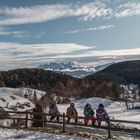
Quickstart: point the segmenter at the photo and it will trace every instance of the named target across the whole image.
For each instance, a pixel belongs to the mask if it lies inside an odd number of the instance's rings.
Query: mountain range
[[[82,78],[92,74],[101,70],[107,67],[112,64],[114,63],[109,63],[96,66],[91,66],[93,65],[88,66],[84,66],[79,64],[80,63],[74,62],[62,63],[58,63],[52,62],[54,63],[47,63],[39,65],[37,68],[40,68],[45,70],[49,70],[61,73],[66,73],[64,74],[70,75],[74,77]]]

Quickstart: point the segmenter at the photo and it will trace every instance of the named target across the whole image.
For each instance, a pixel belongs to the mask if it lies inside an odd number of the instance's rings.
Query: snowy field
[[[116,102],[106,99],[99,98],[95,97],[91,98],[83,99],[75,101],[74,101],[76,108],[78,111],[79,116],[83,116],[84,107],[86,103],[90,103],[91,104],[93,109],[94,109],[94,111],[97,109],[99,104],[102,103],[104,104],[105,108],[108,113],[108,114],[110,117],[111,118],[118,119],[127,120],[136,121],[140,121],[140,109],[133,109],[133,110],[131,109],[127,110],[124,103],[122,102]],[[58,109],[59,107],[60,112],[66,112],[66,110],[69,105],[70,104],[58,104]]]
[[[0,140],[88,140],[88,139],[80,137],[69,136],[63,135],[58,135],[46,133],[35,131],[27,131],[12,129],[0,129]]]
[[[34,94],[35,92],[38,100],[43,96],[47,93],[46,92],[34,89],[28,88],[14,88],[0,87],[0,94],[5,92],[6,93],[13,93],[20,96],[24,97],[25,94],[27,94],[29,98],[33,98],[34,96]]]
[[[100,103],[103,103],[110,117],[111,118],[123,120],[140,121],[140,109],[127,110],[124,103],[122,102],[116,102],[106,99],[98,98],[94,97],[92,98],[82,99],[74,101],[73,101],[75,104],[79,116],[83,116],[84,107],[86,103],[90,103],[95,111]],[[93,138],[88,138],[78,137],[63,135],[50,134],[37,131],[27,131],[12,129],[0,129],[0,140],[42,140],[99,140],[99,139]],[[24,88],[20,89],[4,88],[0,88],[0,93],[8,92],[16,94],[18,93],[21,97],[22,96],[26,93],[30,94],[32,98],[35,90],[33,89]],[[121,136],[121,135],[114,138],[117,140],[139,140],[140,138],[134,138],[130,136]],[[62,113],[66,113],[66,110],[68,106],[69,108],[69,104],[58,104],[59,111]],[[40,91],[36,90],[36,92],[38,99],[45,95],[45,92]],[[131,127],[139,128],[140,130],[140,125],[131,125]],[[100,139],[101,140],[105,140],[104,138],[100,138]],[[22,91],[22,92],[19,91],[23,90]]]
[[[94,110],[95,111],[100,103],[103,103],[111,119],[113,118],[116,119],[132,121],[140,121],[140,109],[126,109],[125,103],[121,102],[116,102],[106,99],[99,98],[95,97],[92,98],[82,99],[74,101],[73,101],[75,104],[79,116],[83,116],[84,107],[86,103],[90,103],[92,106],[92,107]],[[0,89],[0,94],[6,92],[8,92],[16,94],[22,96],[26,93],[32,97],[34,96],[34,92],[36,92],[37,98],[39,99],[46,94],[45,93],[45,92],[37,90],[26,88],[16,88],[18,89],[8,88],[3,87],[1,88]],[[62,113],[66,113],[66,110],[69,105],[70,104],[58,104],[59,111]],[[134,127],[140,128],[140,126],[138,125],[134,125]]]
[[[23,130],[9,129],[2,129],[1,127],[0,132],[0,140],[139,140],[140,138],[140,137],[136,137],[128,135],[126,136],[122,135],[121,137],[121,135],[113,136],[113,138],[112,139],[108,139],[108,138],[101,135],[97,135],[95,134],[88,138],[86,138],[78,136],[59,135],[55,134],[48,133],[37,131],[27,131]]]
[[[111,120],[112,118],[121,120],[136,121],[140,121],[140,109],[133,109],[133,110],[131,109],[127,110],[124,103],[122,102],[115,102],[107,99],[97,98],[93,97],[93,98],[82,99],[80,100],[74,101],[79,116],[84,116],[83,113],[84,107],[86,103],[90,103],[91,104],[93,109],[94,109],[95,112],[96,110],[97,109],[99,104],[102,103],[104,104],[105,108],[108,113],[109,117],[110,115]],[[66,110],[69,105],[70,104],[59,104],[58,106],[59,110],[61,113],[66,112]],[[132,125],[135,127],[140,128],[140,125]]]

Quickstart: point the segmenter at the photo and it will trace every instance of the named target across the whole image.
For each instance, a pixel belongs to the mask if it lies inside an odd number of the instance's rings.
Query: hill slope
[[[100,83],[104,81],[108,82],[111,81],[116,82],[120,84],[121,83],[130,83],[139,84],[140,82],[140,60],[136,60],[132,61],[128,61],[116,63],[112,65],[111,65],[103,70],[100,71],[92,75],[86,77],[86,79],[94,80]]]
[[[4,71],[0,72],[0,87],[4,87],[2,86],[15,88],[22,87],[27,87],[41,90],[45,91],[59,95],[64,96],[72,96],[79,95],[83,92],[81,88],[81,80],[77,78],[72,77],[64,74],[52,72],[53,71],[48,71],[40,69],[15,69],[17,70]]]
[[[99,104],[102,103],[103,103],[107,112],[111,119],[113,118],[116,119],[122,120],[135,121],[133,120],[138,121],[140,121],[140,109],[133,110],[129,109],[131,110],[126,109],[125,103],[123,102],[118,102],[107,99],[100,98],[94,97],[90,98],[87,98],[74,101],[76,109],[77,109],[79,116],[84,116],[83,112],[84,110],[84,106],[88,103],[90,103],[95,112],[96,112],[96,108],[97,109]],[[67,107],[69,107],[69,104],[62,104],[58,105],[58,107],[61,113],[66,112]],[[140,125],[132,124],[131,123],[131,127],[140,128]],[[125,124],[126,126],[129,124]]]

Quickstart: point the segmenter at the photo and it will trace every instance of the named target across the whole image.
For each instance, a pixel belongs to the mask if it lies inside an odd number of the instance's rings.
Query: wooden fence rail
[[[84,117],[80,116],[77,117],[78,120],[82,120],[82,123],[69,123],[71,122],[67,123],[66,124],[66,122],[67,117],[64,112],[63,114],[58,115],[61,119],[62,117],[61,121],[57,122],[58,121],[51,121],[51,123],[55,123],[62,124],[62,130],[64,134],[66,131],[66,126],[67,124],[69,125],[73,125],[82,126],[91,127],[99,129],[99,128],[102,129],[106,129],[108,132],[108,138],[111,138],[111,131],[123,131],[132,132],[136,132],[140,134],[140,129],[134,128],[135,129],[131,128],[123,128],[112,126],[111,125],[114,121],[114,123],[118,123],[135,124],[140,125],[140,122],[136,121],[117,120],[111,119],[107,119],[109,120],[105,122],[107,122],[107,126],[100,126],[94,125],[96,126],[89,125],[85,125],[84,122]],[[48,115],[49,117],[52,115],[45,113],[30,112],[26,111],[22,112],[17,111],[19,112],[13,111],[0,111],[0,119],[4,119],[17,120],[19,119],[25,121],[25,128],[26,128],[30,127],[28,125],[28,121],[37,122],[35,121],[40,122],[44,123],[43,124],[43,127],[46,127],[46,123],[50,123],[50,120],[47,119]],[[33,118],[29,118],[29,114],[30,116],[37,115],[41,115],[43,119],[39,120]],[[9,115],[10,116],[6,115],[3,114],[8,114],[10,114],[8,113],[15,114],[22,114],[25,116],[23,117],[16,117],[19,115],[13,117]]]

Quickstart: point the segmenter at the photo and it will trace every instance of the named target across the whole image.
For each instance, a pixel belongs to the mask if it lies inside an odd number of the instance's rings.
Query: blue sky
[[[112,61],[119,60],[132,59],[140,59],[140,0],[69,0],[0,0],[0,67],[5,68],[3,69],[33,66],[37,65],[41,63],[52,62],[52,61],[59,62],[77,61],[86,65],[87,64],[106,63]]]

